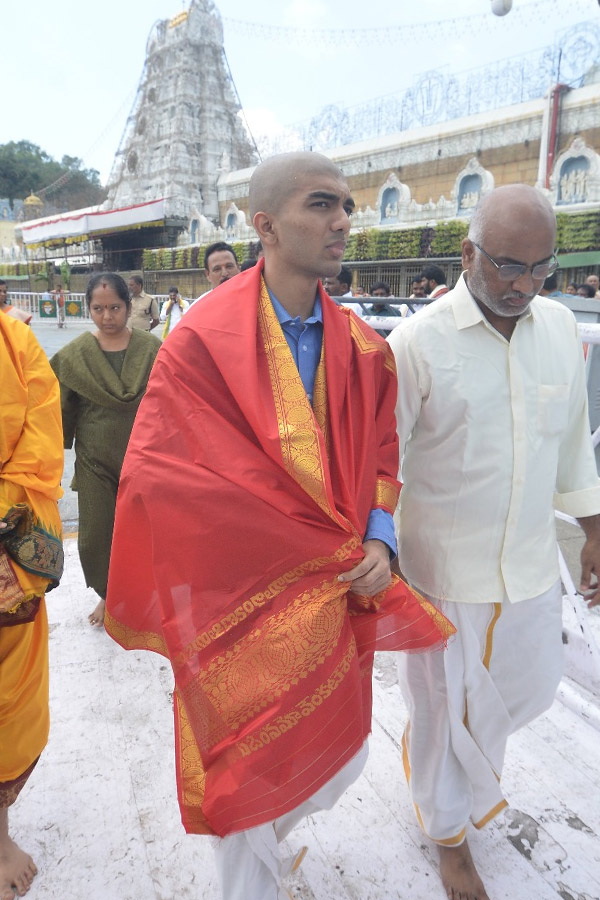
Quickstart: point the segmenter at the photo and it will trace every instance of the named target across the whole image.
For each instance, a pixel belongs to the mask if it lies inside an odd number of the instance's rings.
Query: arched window
[[[381,224],[392,224],[398,222],[400,193],[397,187],[389,187],[383,191],[380,208],[380,220]]]
[[[458,194],[457,209],[457,213],[464,213],[474,208],[481,197],[482,179],[479,174],[467,174],[461,180]]]
[[[570,204],[584,202],[587,198],[588,177],[589,173],[590,163],[589,159],[583,156],[578,156],[566,159],[561,166],[558,187],[558,191],[557,204]]]

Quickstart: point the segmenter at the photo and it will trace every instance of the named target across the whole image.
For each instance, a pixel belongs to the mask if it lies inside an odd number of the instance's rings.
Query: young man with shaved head
[[[500,780],[507,737],[549,707],[562,674],[561,587],[557,559],[554,508],[578,518],[587,538],[582,553],[581,589],[593,606],[600,601],[596,580],[600,569],[600,489],[590,437],[583,355],[573,314],[559,302],[538,295],[546,277],[557,267],[554,252],[556,225],[553,210],[541,193],[525,185],[506,185],[487,194],[474,213],[462,250],[464,272],[455,288],[390,335],[401,386],[397,407],[403,483],[399,514],[399,564],[408,582],[431,598],[458,628],[444,653],[402,659],[400,669],[410,717],[404,739],[404,765],[420,824],[439,848],[441,877],[449,899],[489,900],[465,839],[469,820],[479,829],[506,806]]]
[[[175,720],[179,802],[187,831],[215,835],[217,868],[224,900],[279,900],[282,879],[295,862],[282,863],[277,845],[304,815],[331,807],[364,767],[371,712],[371,670],[374,649],[423,649],[443,641],[448,623],[389,572],[395,549],[392,515],[398,495],[398,450],[394,415],[396,380],[392,354],[385,342],[348,310],[341,309],[324,293],[319,278],[339,273],[354,204],[342,173],[325,157],[310,152],[276,155],[256,168],[250,183],[249,210],[264,251],[264,260],[222,286],[190,311],[161,350],[134,428],[121,477],[105,623],[108,632],[125,647],[153,649],[169,657],[175,674]],[[139,547],[134,561],[124,548],[133,532]]]

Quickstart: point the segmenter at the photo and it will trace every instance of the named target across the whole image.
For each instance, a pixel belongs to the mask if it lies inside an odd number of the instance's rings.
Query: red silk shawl
[[[336,773],[359,749],[370,729],[372,657],[374,649],[416,649],[443,642],[445,620],[401,583],[387,592],[381,605],[354,597],[336,578],[363,557],[361,544],[371,507],[394,510],[398,494],[398,452],[394,413],[396,390],[395,363],[388,345],[356,316],[340,310],[321,289],[324,335],[312,409],[257,266],[220,287],[188,313],[161,347],[138,413],[123,466],[116,515],[107,602],[106,629],[123,647],[152,649],[170,658],[176,680],[175,715],[178,792],[184,826],[188,832],[226,834],[267,822],[298,806]],[[127,548],[133,534],[137,553]]]

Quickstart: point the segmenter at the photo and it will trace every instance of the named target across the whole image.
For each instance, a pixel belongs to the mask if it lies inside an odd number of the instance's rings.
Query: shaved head
[[[343,174],[326,156],[311,152],[291,152],[276,155],[266,160],[257,167],[251,177],[249,188],[249,210],[251,219],[260,211],[270,214],[277,213],[286,200],[292,195],[306,176],[328,176],[345,181]]]
[[[249,205],[253,225],[261,241],[264,253],[264,277],[267,285],[292,315],[308,316],[313,304],[319,278],[337,275],[340,271],[350,228],[350,219],[355,205],[344,175],[327,157],[311,152],[295,152],[273,156],[257,167],[250,180]]]
[[[478,204],[471,218],[468,236],[470,240],[476,243],[484,243],[490,231],[497,231],[505,228],[513,232],[519,223],[530,222],[532,227],[541,228],[549,227],[555,236],[556,226],[555,214],[550,202],[536,189],[526,184],[511,184],[494,189],[483,197]]]

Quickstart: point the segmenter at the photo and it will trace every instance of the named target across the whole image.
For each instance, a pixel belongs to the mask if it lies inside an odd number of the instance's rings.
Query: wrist
[[[577,520],[585,535],[587,540],[600,540],[600,515],[593,515],[591,516],[578,518]]]
[[[370,552],[375,552],[388,562],[389,562],[390,551],[388,545],[383,541],[377,538],[371,538],[364,541],[362,546],[366,553],[368,548]]]

